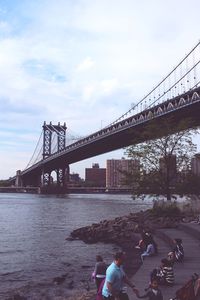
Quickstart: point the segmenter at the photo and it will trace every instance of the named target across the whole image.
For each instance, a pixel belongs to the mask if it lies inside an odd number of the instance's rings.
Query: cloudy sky
[[[23,169],[27,164],[34,150],[42,129],[43,122],[66,123],[70,134],[77,136],[84,136],[97,130],[114,120],[130,109],[132,103],[136,103],[178,63],[191,49],[199,41],[200,35],[199,0],[102,0],[0,0],[0,131],[0,180],[14,175],[17,169]],[[79,172],[83,178],[85,167],[90,167],[93,162],[99,162],[101,167],[105,167],[106,158],[121,158],[123,151],[121,150],[87,160],[71,165],[71,172]]]

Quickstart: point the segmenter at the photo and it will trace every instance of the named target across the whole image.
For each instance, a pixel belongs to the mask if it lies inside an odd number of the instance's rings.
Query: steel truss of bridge
[[[164,120],[168,119],[173,120],[173,130],[175,133],[178,123],[186,118],[192,119],[192,123],[191,126],[200,126],[200,87],[186,93],[166,101],[151,108],[145,110],[124,120],[96,132],[66,147],[61,151],[59,151],[44,159],[27,169],[21,172],[22,177],[32,173],[42,173],[42,170],[48,171],[52,171],[58,166],[68,165],[82,160],[118,149],[134,144],[145,142],[142,133],[148,126],[150,122],[156,121],[158,125]],[[156,132],[152,132],[148,139],[152,139],[156,138]]]

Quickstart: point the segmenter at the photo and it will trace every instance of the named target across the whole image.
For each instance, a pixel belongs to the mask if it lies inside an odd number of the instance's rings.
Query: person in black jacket
[[[140,298],[148,298],[148,300],[163,300],[163,296],[161,291],[158,287],[158,281],[156,279],[152,279],[150,286],[147,292],[142,296],[140,296],[138,290],[136,293],[137,297]]]

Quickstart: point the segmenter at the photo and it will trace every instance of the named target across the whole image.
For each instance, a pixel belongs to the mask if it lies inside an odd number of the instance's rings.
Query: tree
[[[7,180],[0,180],[0,187],[5,187],[10,186],[10,182]]]
[[[187,173],[190,168],[191,157],[193,156],[196,151],[196,146],[192,141],[193,134],[197,132],[197,129],[184,129],[190,127],[189,124],[192,121],[188,120],[182,121],[176,124],[176,132],[174,132],[174,121],[170,119],[158,123],[154,121],[143,130],[143,137],[141,138],[147,141],[139,144],[134,144],[125,150],[125,154],[132,159],[139,159],[140,163],[140,168],[138,172],[126,173],[126,183],[132,186],[134,194],[139,195],[146,193],[152,194],[153,193],[161,194],[166,196],[168,200],[171,200],[172,193],[172,189],[174,189],[178,178],[178,172],[182,172]],[[152,132],[156,132],[156,139],[147,140],[149,136],[152,137]]]

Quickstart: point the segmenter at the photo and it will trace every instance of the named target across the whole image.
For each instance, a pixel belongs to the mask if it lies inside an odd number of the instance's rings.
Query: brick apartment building
[[[121,158],[123,159],[115,159],[107,160],[106,177],[106,187],[109,188],[116,187],[120,187],[125,186],[124,179],[124,174],[122,173],[123,171],[130,172],[134,170],[138,170],[139,166],[139,161],[137,160],[133,160],[127,159]]]
[[[94,163],[92,166],[92,168],[86,168],[85,171],[85,181],[88,186],[103,187],[107,186],[106,185],[106,168],[100,168],[98,163]]]

